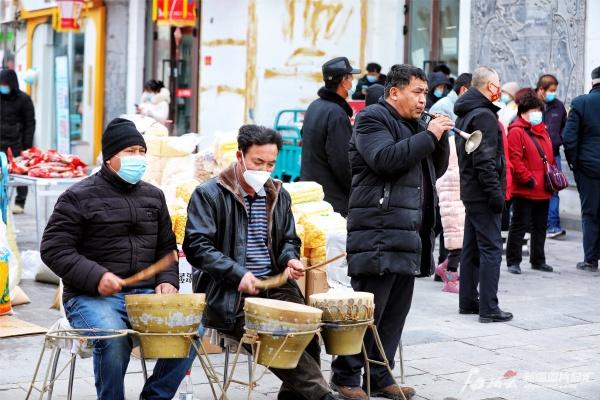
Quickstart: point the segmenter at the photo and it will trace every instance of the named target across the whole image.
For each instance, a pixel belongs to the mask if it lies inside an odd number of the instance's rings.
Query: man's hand
[[[435,118],[431,119],[427,127],[428,130],[434,134],[439,142],[444,132],[449,130],[454,127],[453,121],[447,116],[443,114],[434,114]]]
[[[298,260],[296,259],[292,259],[288,261],[287,265],[287,269],[286,269],[288,276],[289,279],[297,280],[304,276],[304,268],[303,264]]]
[[[255,286],[258,280],[251,272],[247,272],[243,277],[238,287],[238,292],[246,293],[251,295],[255,295],[259,293]]]
[[[155,293],[158,294],[171,294],[178,293],[178,289],[171,284],[166,282],[164,282],[155,287]]]
[[[102,276],[97,288],[100,295],[105,296],[109,296],[120,291],[122,288],[122,279],[118,277],[114,274],[110,272],[105,272]]]

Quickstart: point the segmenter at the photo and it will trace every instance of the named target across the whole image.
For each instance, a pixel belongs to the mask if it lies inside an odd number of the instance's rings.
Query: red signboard
[[[195,27],[197,20],[196,8],[197,4],[196,0],[153,0],[153,8],[152,12],[153,20],[158,24],[162,24],[183,27],[188,26]]]
[[[177,88],[176,91],[176,97],[181,98],[191,98],[192,96],[192,90],[189,88]]]

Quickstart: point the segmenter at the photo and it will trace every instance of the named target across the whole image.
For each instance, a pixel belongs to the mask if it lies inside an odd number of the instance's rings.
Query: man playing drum
[[[201,270],[208,279],[206,290],[207,302],[203,317],[203,325],[239,338],[244,334],[244,297],[253,296],[304,304],[304,299],[295,280],[305,275],[299,257],[300,241],[296,234],[290,196],[282,187],[281,182],[272,180],[270,174],[274,167],[282,142],[281,136],[274,130],[254,125],[244,125],[239,129],[237,161],[216,177],[198,186],[192,196],[188,208],[188,219],[183,247],[187,258],[194,268]],[[316,336],[303,353],[295,369],[270,369],[283,383],[277,398],[286,400],[301,399],[335,399],[322,375],[320,367],[320,348]],[[290,278],[283,286],[259,292],[255,286],[259,279],[278,274],[284,272]]]
[[[178,267],[175,263],[157,275],[137,283],[130,288],[123,289],[123,279],[131,276],[152,264],[177,248],[164,195],[160,189],[141,180],[146,168],[146,142],[132,121],[118,118],[110,122],[102,137],[103,164],[100,171],[74,185],[60,196],[45,230],[40,247],[42,260],[64,281],[63,300],[67,318],[74,329],[131,329],[125,305],[125,294],[176,293],[178,289]],[[132,343],[129,337],[99,341],[94,349],[93,358],[97,397],[102,400],[124,400],[124,378],[130,358]],[[172,399],[192,362],[192,357],[186,359],[162,359],[157,362],[153,374],[145,384],[140,399]]]

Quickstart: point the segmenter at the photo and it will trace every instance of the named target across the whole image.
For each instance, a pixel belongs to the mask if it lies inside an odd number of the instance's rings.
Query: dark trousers
[[[460,308],[467,309],[474,309],[478,299],[480,315],[494,313],[499,310],[497,294],[500,271],[500,266],[502,259],[501,213],[494,213],[489,210],[486,203],[465,203],[466,214],[463,246],[460,263],[461,272],[460,276],[459,303]]]
[[[303,353],[296,368],[292,369],[280,369],[272,368],[270,369],[282,382],[281,390],[287,393],[293,392],[298,395],[308,400],[319,399],[331,391],[321,372],[320,361],[320,346],[316,334]],[[263,291],[256,297],[260,297],[296,303],[305,304],[304,300],[300,291],[296,285],[288,282],[281,287]],[[234,330],[226,333],[240,339],[244,333],[244,318],[243,307],[244,303],[242,300],[238,313]]]
[[[591,178],[583,173],[576,171],[575,178],[581,202],[583,241],[584,254],[586,262],[596,264],[600,257],[600,179]]]
[[[386,274],[379,276],[365,276],[351,279],[352,286],[355,291],[369,292],[374,294],[375,310],[375,323],[384,348],[384,351],[392,369],[394,368],[394,360],[406,318],[411,306],[415,278],[413,276],[394,274]],[[337,357],[332,364],[333,375],[332,380],[336,385],[345,386],[361,386],[361,371],[364,365],[364,359],[362,353],[357,355]],[[394,383],[385,366],[370,364],[371,389],[375,390],[384,388]],[[371,333],[367,331],[364,341],[368,357],[375,360],[382,360]],[[363,386],[366,387],[366,376],[363,376]]]
[[[448,257],[448,251],[445,246],[444,239],[443,224],[442,226],[441,215],[439,205],[436,206],[436,219],[434,229],[435,237],[439,236],[438,261],[438,265],[445,261]]]
[[[509,200],[505,202],[505,204],[504,209],[502,214],[501,231],[508,231],[510,227],[511,215],[512,215],[511,206],[511,200]]]
[[[16,188],[17,196],[16,194],[15,204],[24,207],[26,200],[28,192],[28,187],[26,186],[19,186]]]
[[[454,249],[448,251],[448,263],[447,270],[453,272],[457,272],[458,270],[459,265],[462,251],[462,249]]]
[[[530,263],[533,265],[541,265],[546,263],[544,248],[545,244],[549,204],[549,200],[534,200],[518,197],[512,199],[513,214],[510,226],[506,250],[506,260],[508,265],[519,265],[522,260],[522,246],[525,234],[529,229],[531,233],[530,250]]]

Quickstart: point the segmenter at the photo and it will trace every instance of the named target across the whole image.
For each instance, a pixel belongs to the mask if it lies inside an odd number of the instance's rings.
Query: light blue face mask
[[[554,101],[556,98],[556,92],[547,92],[545,96],[545,101],[548,103]]]
[[[367,75],[366,78],[369,83],[375,83],[378,79],[378,77],[377,76]]]
[[[504,93],[501,95],[501,99],[500,99],[502,103],[507,104],[511,101],[511,99],[510,95]]]
[[[121,162],[121,166],[117,174],[120,178],[127,182],[131,184],[137,184],[142,178],[147,168],[147,160],[145,156],[138,155],[136,156],[128,156],[120,157]]]
[[[0,86],[0,94],[7,95],[10,93],[10,87],[5,85],[1,85],[3,86]]]
[[[543,122],[542,121],[543,117],[542,116],[542,112],[540,111],[533,111],[529,113],[529,121],[532,126],[540,125],[539,124]]]
[[[435,89],[433,95],[434,93],[434,96],[438,98],[442,98],[444,94],[444,91],[443,90]]]

